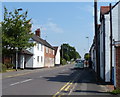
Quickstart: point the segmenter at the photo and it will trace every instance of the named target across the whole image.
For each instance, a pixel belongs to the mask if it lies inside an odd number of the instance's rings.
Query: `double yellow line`
[[[57,93],[52,96],[55,97],[58,95],[58,97],[61,97],[59,96],[63,95],[65,94],[61,94],[61,95],[59,94],[63,91],[68,91],[71,86],[72,85],[74,80],[73,81],[71,80],[65,84]]]
[[[77,76],[72,80],[71,80],[64,85],[57,93],[52,96],[55,97],[57,96],[60,97],[63,95],[65,94],[63,93],[61,94],[62,91],[68,92],[70,88],[75,81],[75,79],[76,81],[79,75],[78,73]]]

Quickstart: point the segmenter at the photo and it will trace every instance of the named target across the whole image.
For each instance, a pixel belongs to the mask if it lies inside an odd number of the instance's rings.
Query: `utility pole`
[[[112,31],[112,9],[111,2],[109,6],[110,8],[110,80],[112,84],[112,36],[113,38]]]
[[[18,48],[16,48],[16,72],[18,69]],[[18,12],[23,10],[21,9],[23,8],[19,8],[18,10],[17,8]]]
[[[97,41],[98,35],[98,28],[97,15],[97,0],[94,0],[94,17],[95,31],[95,43],[96,57],[96,68],[97,78],[97,82],[99,79],[99,70],[98,57],[98,39]]]

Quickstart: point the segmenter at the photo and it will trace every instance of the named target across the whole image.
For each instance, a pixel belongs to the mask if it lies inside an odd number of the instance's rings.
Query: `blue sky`
[[[3,8],[5,5],[8,10],[9,11],[13,11],[13,10],[18,8],[22,8],[23,10],[21,13],[27,10],[28,10],[28,17],[33,19],[32,20],[33,25],[32,29],[33,33],[37,28],[40,28],[41,30],[41,36],[42,38],[47,40],[50,44],[54,46],[58,46],[64,43],[69,43],[70,45],[75,47],[76,49],[80,54],[83,58],[84,53],[88,51],[88,39],[85,37],[89,37],[89,47],[92,43],[94,34],[94,31],[93,26],[94,28],[93,22],[94,24],[93,8],[94,6],[92,2],[62,2],[58,3],[52,2],[45,2],[47,3],[41,2],[15,2],[6,2],[1,4]],[[100,3],[98,4],[98,8],[102,5],[109,5],[108,1],[107,3]]]

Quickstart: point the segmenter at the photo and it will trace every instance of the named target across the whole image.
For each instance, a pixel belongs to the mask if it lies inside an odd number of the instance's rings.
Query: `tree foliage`
[[[74,47],[73,47],[68,44],[62,44],[61,47],[61,52],[60,50],[61,53],[61,57],[65,59],[66,61],[70,61],[72,59],[76,60],[77,58],[81,58],[81,57]]]
[[[86,60],[89,60],[90,58],[90,54],[88,53],[87,52],[84,56],[85,61]]]
[[[28,13],[27,11],[21,14],[20,15],[19,10],[15,9],[14,12],[7,12],[9,11],[5,8],[7,7],[4,7],[4,19],[2,23],[2,44],[3,50],[11,50],[9,51],[14,50],[12,51],[16,50],[17,47],[19,51],[20,50],[25,49],[34,45],[33,43],[29,43],[29,39],[31,38],[33,34],[31,32],[30,34],[31,30],[30,31],[32,24],[30,23],[31,19],[27,19],[27,15]]]

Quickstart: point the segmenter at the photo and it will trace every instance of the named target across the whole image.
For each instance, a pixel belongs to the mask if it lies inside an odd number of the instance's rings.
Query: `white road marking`
[[[27,80],[22,81],[19,83],[22,83],[27,82],[32,80],[34,79],[29,79]]]
[[[34,79],[29,79],[22,81],[11,84],[9,85],[11,86],[23,83],[33,80]]]
[[[15,83],[9,85],[11,86],[21,83],[19,82],[17,82]]]

